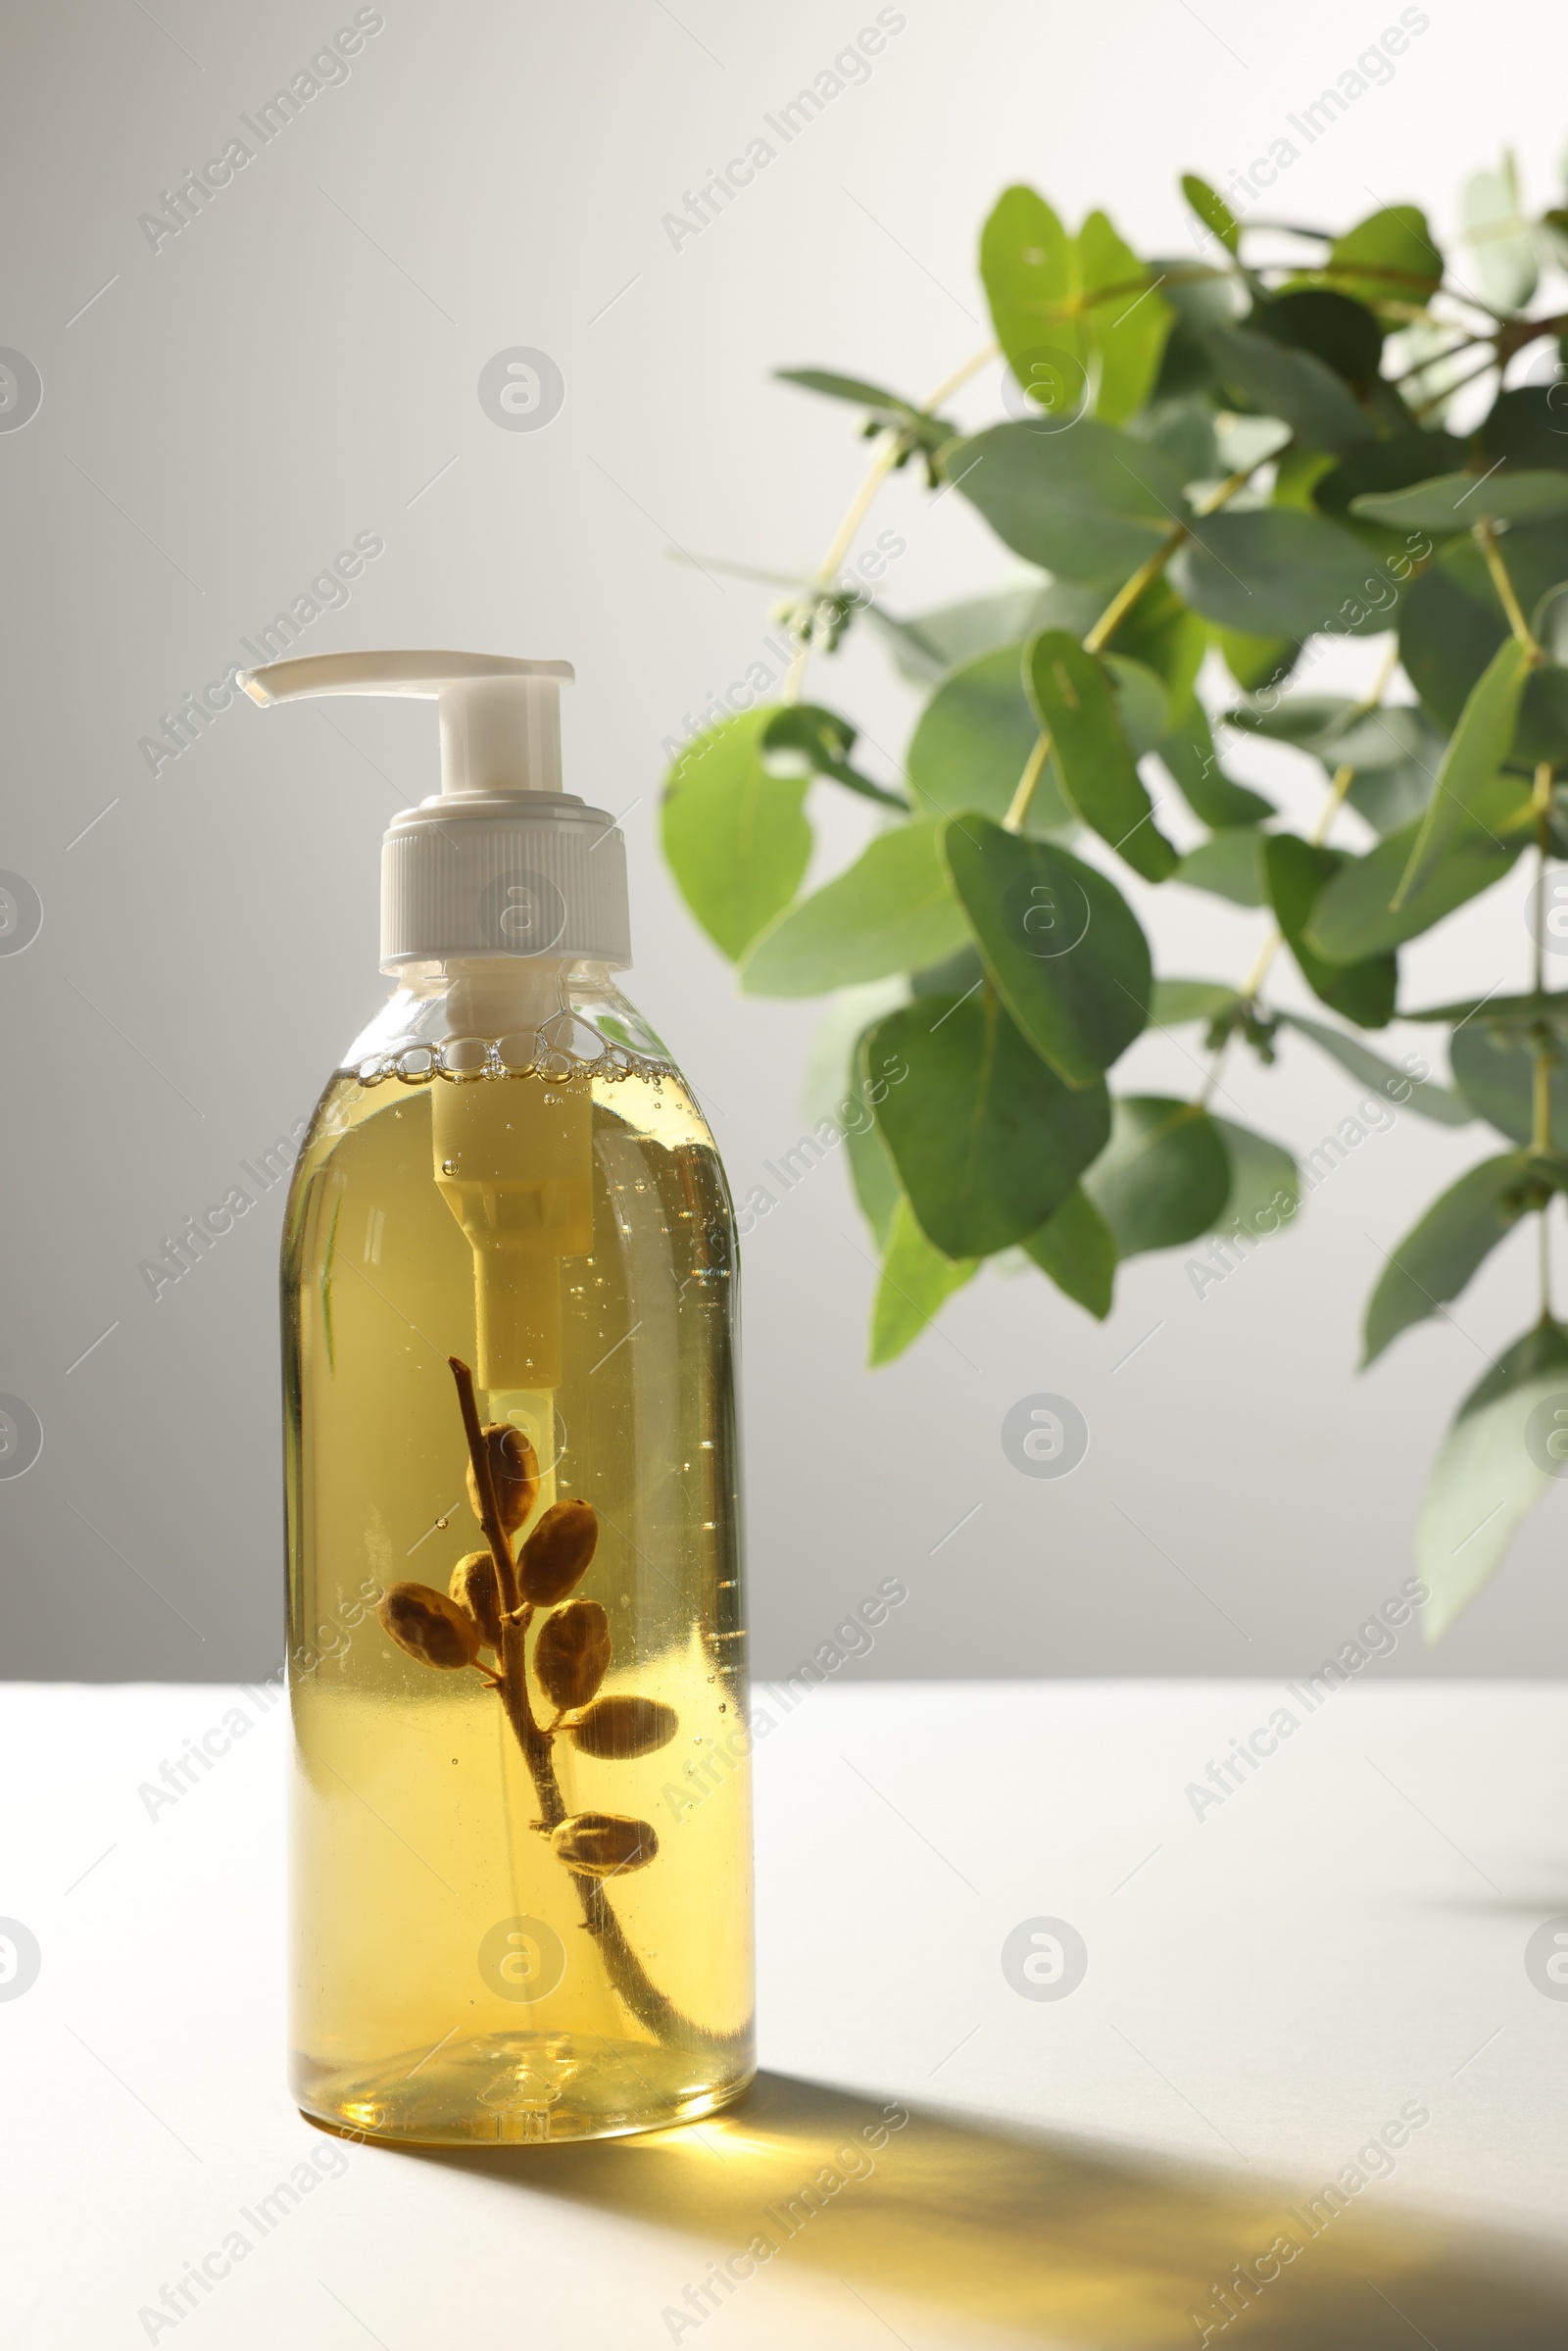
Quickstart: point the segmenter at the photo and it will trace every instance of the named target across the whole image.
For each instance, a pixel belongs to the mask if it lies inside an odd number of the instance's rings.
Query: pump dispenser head
[[[242,687],[261,706],[332,695],[382,695],[436,700],[441,730],[441,792],[395,818],[383,841],[381,964],[390,975],[420,965],[507,956],[590,959],[622,969],[631,961],[623,842],[611,816],[563,792],[559,689],[575,675],[570,663],[441,651],[334,653],[285,661],[239,674]]]
[[[434,698],[441,715],[442,792],[395,818],[382,847],[382,969],[395,976],[446,970],[458,1026],[487,1035],[540,1030],[564,1004],[564,971],[580,958],[623,968],[630,960],[623,841],[610,816],[562,792],[559,686],[573,679],[570,663],[443,652],[342,653],[282,661],[240,675],[245,691],[261,706],[333,694]],[[560,1262],[593,1248],[591,1102],[586,1079],[548,1080],[535,1068],[512,1077],[440,1082],[431,1090],[433,1178],[473,1250],[479,1385],[493,1397],[530,1397],[541,1422],[561,1376]],[[542,1461],[554,1455],[542,1426],[535,1441]]]

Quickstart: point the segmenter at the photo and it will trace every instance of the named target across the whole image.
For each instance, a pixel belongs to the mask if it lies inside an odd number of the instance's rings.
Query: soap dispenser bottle
[[[342,2131],[424,2143],[503,2145],[621,2134],[700,2116],[732,2098],[753,2074],[751,1830],[734,1382],[736,1247],[731,1202],[710,1130],[663,1047],[614,985],[630,959],[623,841],[610,816],[561,790],[559,693],[567,663],[442,653],[374,653],[283,661],[241,679],[260,705],[331,694],[418,695],[439,704],[442,791],[394,819],[383,843],[381,966],[395,988],[326,1086],[293,1174],[282,1257],[293,1817],[293,2090],[305,2113]]]

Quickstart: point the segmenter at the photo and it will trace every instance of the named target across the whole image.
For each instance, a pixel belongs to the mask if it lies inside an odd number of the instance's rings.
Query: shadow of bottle
[[[1377,2182],[1352,2193],[1312,2180],[1300,2187],[764,2073],[737,2106],[701,2124],[627,2139],[515,2151],[408,2150],[425,2160],[673,2229],[703,2240],[679,2313],[705,2317],[745,2294],[746,2280],[774,2260],[822,2272],[864,2290],[936,2306],[1017,2338],[1087,2351],[1157,2351],[1243,2339],[1254,2351],[1404,2351],[1423,2339],[1440,2351],[1560,2351],[1568,2341],[1568,2269],[1524,2242],[1398,2209]]]

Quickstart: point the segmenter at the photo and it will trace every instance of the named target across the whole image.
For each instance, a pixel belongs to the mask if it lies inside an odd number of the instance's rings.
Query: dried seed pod
[[[611,1661],[612,1641],[608,1617],[604,1608],[596,1601],[576,1599],[544,1620],[534,1647],[534,1668],[542,1689],[559,1711],[585,1707],[596,1693]]]
[[[538,1462],[533,1446],[522,1431],[508,1423],[487,1424],[482,1431],[498,1513],[504,1533],[511,1538],[525,1521],[537,1500],[539,1483]],[[475,1516],[481,1516],[481,1503],[471,1459],[467,1471],[467,1492]]]
[[[597,1515],[592,1504],[576,1498],[557,1502],[545,1512],[524,1545],[518,1561],[518,1586],[524,1600],[550,1607],[563,1600],[583,1577],[593,1557],[598,1538]]]
[[[501,1613],[495,1563],[488,1551],[476,1551],[466,1555],[455,1567],[449,1585],[450,1597],[477,1623],[485,1643],[499,1652],[501,1645]]]
[[[553,1850],[575,1872],[604,1879],[641,1868],[653,1860],[659,1848],[655,1829],[645,1821],[591,1810],[565,1819],[552,1832]]]
[[[646,1755],[667,1743],[678,1730],[678,1715],[667,1704],[643,1696],[624,1694],[599,1697],[590,1704],[565,1716],[564,1724],[578,1750],[599,1759],[630,1759]]]
[[[394,1643],[423,1663],[446,1670],[469,1666],[477,1654],[481,1639],[479,1626],[454,1599],[430,1587],[415,1582],[399,1582],[388,1588],[377,1606],[377,1617]]]

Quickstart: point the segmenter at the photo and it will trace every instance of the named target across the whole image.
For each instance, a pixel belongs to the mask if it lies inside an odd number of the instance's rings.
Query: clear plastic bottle
[[[735,2095],[754,2071],[750,1797],[733,1377],[737,1266],[731,1202],[710,1134],[673,1064],[595,957],[532,955],[404,962],[403,982],[326,1087],[293,1176],[283,1249],[290,1680],[294,1728],[292,2088],[305,2112],[340,2129],[428,2143],[502,2144],[617,2134],[703,2115]]]

